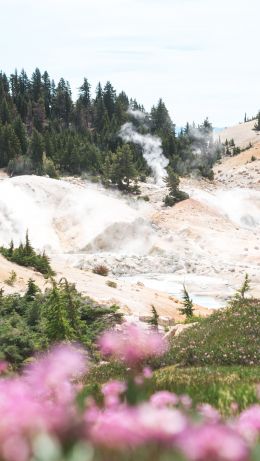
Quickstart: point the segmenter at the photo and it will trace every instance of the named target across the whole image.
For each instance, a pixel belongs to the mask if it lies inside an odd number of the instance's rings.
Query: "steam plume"
[[[163,178],[167,176],[166,168],[169,162],[167,158],[163,155],[161,139],[158,137],[147,134],[143,135],[137,132],[134,127],[132,123],[125,123],[121,128],[119,135],[124,141],[128,142],[132,142],[138,144],[142,147],[143,151],[143,155],[149,167],[151,168],[153,176],[157,185],[163,185]]]

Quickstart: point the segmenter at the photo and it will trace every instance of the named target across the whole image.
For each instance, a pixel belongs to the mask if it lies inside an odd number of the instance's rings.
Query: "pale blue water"
[[[190,296],[195,304],[198,304],[204,307],[216,309],[226,306],[226,301],[223,299],[219,299],[211,293],[219,290],[217,288],[220,282],[205,276],[197,276],[188,274],[184,276],[177,276],[173,274],[139,274],[132,276],[125,276],[121,278],[127,282],[132,283],[142,282],[146,286],[155,290],[163,291],[180,299],[182,299],[183,293],[183,284],[185,284]],[[194,285],[199,286],[199,289],[194,288]],[[190,290],[189,285],[193,286]]]

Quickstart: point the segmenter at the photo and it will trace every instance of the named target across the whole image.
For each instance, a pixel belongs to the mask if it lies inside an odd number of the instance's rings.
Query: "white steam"
[[[149,167],[151,168],[153,176],[157,185],[163,185],[163,178],[167,176],[166,168],[169,162],[167,158],[163,154],[161,139],[159,137],[148,134],[143,135],[137,132],[134,127],[132,123],[127,123],[122,126],[119,134],[122,139],[127,142],[132,142],[138,144],[142,147],[143,151],[143,155]]]
[[[199,190],[193,191],[192,197],[203,203],[203,202],[214,208],[220,213],[226,217],[232,222],[242,228],[258,228],[260,225],[260,191],[255,190],[235,188],[231,190],[219,190],[213,193],[209,193],[205,191]]]
[[[146,204],[135,206],[132,202],[128,202],[119,195],[103,190],[97,190],[96,186],[88,184],[84,187],[66,182],[35,176],[22,176],[0,181],[0,245],[7,245],[12,238],[17,246],[24,239],[27,228],[33,246],[39,250],[46,249],[50,252],[56,253],[81,251],[85,248],[96,248],[100,251],[123,251],[137,253],[149,251],[152,235],[152,228],[140,221],[140,217],[145,216]]]
[[[127,112],[128,114],[132,116],[136,119],[142,121],[146,119],[147,117],[147,113],[143,112],[139,110],[128,109]]]

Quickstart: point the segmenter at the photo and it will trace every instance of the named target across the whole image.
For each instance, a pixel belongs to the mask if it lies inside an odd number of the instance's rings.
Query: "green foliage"
[[[234,295],[230,300],[229,303],[230,307],[232,307],[234,308],[243,306],[246,299],[246,295],[250,290],[250,282],[248,274],[246,273],[244,281],[240,289],[238,289]]]
[[[49,259],[45,253],[39,254],[35,251],[30,242],[28,232],[26,234],[25,244],[20,244],[18,248],[14,248],[12,240],[8,248],[4,247],[0,247],[0,252],[4,257],[10,261],[22,266],[34,268],[37,271],[48,277],[55,275],[55,274],[50,265]]]
[[[260,365],[260,358],[259,354],[260,344],[260,301],[255,299],[247,298],[242,298],[240,292],[239,297],[234,298],[227,308],[216,311],[208,317],[203,319],[197,324],[193,326],[187,331],[182,332],[178,337],[172,339],[170,350],[165,359],[165,363],[170,364],[181,364],[187,366],[226,365]]]
[[[11,176],[24,175],[28,175],[33,173],[34,169],[32,161],[30,157],[26,155],[22,155],[18,156],[13,159],[9,160],[7,167],[7,173]]]
[[[41,135],[37,130],[38,129],[34,128],[32,134],[30,146],[30,156],[34,165],[37,169],[40,169],[42,165],[43,161],[43,157],[44,149],[43,139]]]
[[[152,312],[152,316],[151,319],[149,319],[148,323],[153,326],[153,327],[158,328],[159,324],[159,315],[154,305],[152,305],[151,312]]]
[[[47,71],[42,72],[37,67],[30,78],[23,69],[19,75],[16,71],[8,77],[0,71],[0,168],[7,167],[9,175],[28,174],[35,173],[56,178],[58,173],[80,174],[84,173],[101,176],[104,184],[117,187],[127,193],[137,193],[136,178],[145,177],[151,173],[143,157],[141,147],[136,144],[126,147],[118,135],[120,127],[125,123],[131,121],[142,135],[148,133],[161,137],[163,153],[169,160],[170,165],[178,175],[186,175],[195,170],[198,174],[213,179],[212,166],[221,154],[221,146],[213,141],[213,131],[211,125],[207,119],[197,127],[187,124],[185,129],[176,137],[175,126],[162,99],[152,107],[151,114],[145,113],[145,108],[134,99],[129,99],[124,92],[117,94],[111,82],[107,82],[103,88],[99,82],[94,99],[91,94],[91,86],[87,78],[83,79],[77,100],[73,102],[69,83],[63,78],[56,84],[50,77]],[[143,120],[136,120],[128,110],[138,110],[144,114]],[[200,150],[200,156],[196,155],[196,150]],[[196,129],[198,136],[194,135]]]
[[[256,387],[260,381],[260,367],[230,366],[221,366],[189,367],[181,368],[177,366],[167,366],[155,371],[148,390],[149,394],[161,390],[167,390],[178,395],[186,394],[190,396],[195,404],[208,403],[219,409],[223,416],[232,415],[233,411],[233,404],[237,405],[237,411],[240,411],[257,402]],[[127,371],[123,365],[116,362],[111,362],[105,364],[93,366],[88,374],[86,378],[86,386],[88,391],[92,391],[96,397],[101,397],[101,385],[111,379],[125,380]]]
[[[177,174],[169,167],[168,170],[168,175],[164,180],[169,190],[169,194],[164,198],[164,202],[165,206],[173,206],[177,203],[181,201],[185,200],[189,198],[189,196],[186,192],[182,191],[179,190],[180,179],[179,178]]]
[[[185,285],[183,285],[183,307],[179,309],[180,313],[186,316],[186,318],[190,318],[193,317],[194,308],[192,299],[190,297]]]
[[[44,350],[52,344],[58,341],[76,341],[82,343],[90,352],[94,358],[97,353],[95,346],[95,341],[98,335],[106,328],[111,328],[122,321],[122,315],[118,311],[118,306],[105,307],[97,304],[89,298],[83,296],[78,292],[73,284],[69,284],[67,280],[63,279],[58,283],[53,281],[51,286],[43,294],[32,279],[30,279],[24,297],[18,294],[6,296],[2,293],[0,297],[0,329],[1,357],[6,359],[15,367],[20,366],[24,361],[29,359],[36,351]]]
[[[13,287],[17,279],[17,275],[15,271],[12,270],[10,274],[9,273],[9,278],[3,282],[9,286]]]
[[[256,122],[254,126],[254,128],[256,131],[260,131],[260,110],[257,115]]]
[[[128,191],[133,191],[137,192],[137,188],[131,184],[137,179],[137,171],[134,164],[133,153],[130,146],[127,144],[118,148],[115,154],[112,154],[109,161],[110,165],[110,169],[108,172],[108,180],[110,180],[112,184],[116,184],[120,190],[130,192]]]
[[[204,367],[199,367],[181,368],[174,366],[170,366],[158,370],[154,373],[153,384],[153,390],[167,390],[176,393],[180,395],[187,394],[192,398],[194,404],[208,403],[219,409],[224,416],[232,415],[233,411],[233,405],[237,405],[237,411],[241,411],[251,405],[257,403],[256,386],[260,380],[260,367],[231,366],[221,367],[210,366]]]

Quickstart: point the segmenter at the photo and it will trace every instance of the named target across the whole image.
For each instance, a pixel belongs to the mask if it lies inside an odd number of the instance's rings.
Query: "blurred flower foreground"
[[[106,332],[99,340],[100,353],[105,357],[122,362],[127,370],[125,381],[109,381],[101,387],[101,398],[97,399],[95,395],[86,391],[90,365],[86,352],[77,345],[64,344],[58,345],[46,354],[39,357],[19,375],[11,374],[6,364],[1,362],[0,397],[0,461],[63,461],[106,461],[117,460],[154,461],[158,460],[195,461],[243,461],[260,459],[260,405],[255,405],[229,420],[223,420],[217,410],[207,404],[194,408],[189,396],[178,396],[167,391],[148,393],[152,372],[146,363],[149,359],[163,355],[167,349],[167,342],[156,330],[143,330],[132,324],[124,326],[121,331]]]

